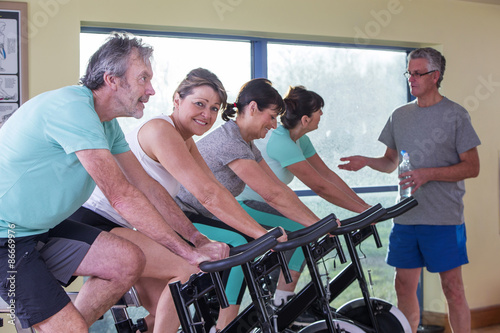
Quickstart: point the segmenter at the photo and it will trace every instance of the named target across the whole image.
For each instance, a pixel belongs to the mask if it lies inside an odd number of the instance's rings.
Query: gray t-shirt
[[[439,103],[429,107],[419,107],[415,101],[396,109],[389,119],[380,135],[379,140],[389,148],[397,150],[401,163],[402,158],[400,152],[404,150],[409,152],[410,162],[414,169],[451,166],[460,162],[459,154],[463,153],[477,146],[481,143],[472,126],[468,112],[458,104],[444,97]],[[464,180],[456,182],[431,181],[420,187],[413,195],[420,205],[395,219],[395,223],[409,225],[458,225],[464,223],[463,206],[463,196],[465,192]]]
[[[259,150],[252,142],[248,143],[244,141],[237,125],[234,121],[230,120],[201,139],[196,143],[198,150],[213,173],[218,181],[232,193],[235,197],[243,191],[245,184],[232,170],[228,165],[232,162],[239,159],[249,159],[258,162],[262,161],[262,156]],[[211,218],[215,218],[195,197],[182,186],[177,196],[176,201],[183,211],[187,211],[203,215]]]

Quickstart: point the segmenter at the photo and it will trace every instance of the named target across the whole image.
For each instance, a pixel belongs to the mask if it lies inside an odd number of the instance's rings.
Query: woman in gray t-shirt
[[[270,206],[286,217],[304,226],[312,225],[320,219],[303,204],[294,192],[278,179],[262,157],[260,152],[254,145],[252,140],[264,138],[269,130],[277,127],[277,116],[284,111],[284,101],[268,79],[255,79],[248,82],[241,88],[236,102],[225,109],[222,116],[226,123],[201,139],[197,143],[198,149],[218,181],[226,187],[235,196],[239,195],[247,185],[264,198]],[[213,215],[204,208],[197,199],[182,187],[177,197],[177,201],[183,210],[190,213],[190,218],[202,223],[220,225],[220,221],[215,220]],[[222,329],[237,315],[238,305],[233,305],[220,312],[217,328]],[[277,290],[293,293],[294,283],[287,285],[281,280]],[[292,271],[292,277],[295,283],[301,273],[297,271]],[[209,234],[210,239],[218,240],[215,234]],[[243,233],[244,231],[233,225],[235,229]],[[223,231],[221,227],[221,239]]]

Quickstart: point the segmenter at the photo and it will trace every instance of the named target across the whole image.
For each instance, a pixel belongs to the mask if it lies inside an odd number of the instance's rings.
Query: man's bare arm
[[[340,160],[347,163],[337,166],[341,169],[351,171],[357,171],[366,166],[381,172],[390,173],[396,169],[399,161],[397,151],[388,147],[383,157],[374,158],[363,156],[358,155],[347,157],[341,158]]]
[[[155,207],[171,227],[184,238],[198,247],[209,242],[208,238],[199,232],[185,215],[162,185],[148,175],[132,152],[120,154],[114,156],[129,182],[143,192],[148,199]]]
[[[197,265],[201,262],[214,259],[192,247],[179,237],[173,229],[166,223],[161,215],[143,193],[128,181],[113,157],[109,151],[105,149],[94,149],[90,150],[84,150],[76,152],[79,160],[107,198],[114,209],[135,227],[135,228],[154,240],[166,247],[174,253],[186,259],[190,264]]]

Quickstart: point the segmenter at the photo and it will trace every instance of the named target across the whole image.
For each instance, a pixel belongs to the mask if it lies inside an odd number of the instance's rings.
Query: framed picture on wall
[[[20,2],[6,2],[2,1],[0,4],[0,128],[10,116],[11,116],[28,97],[27,48],[27,4]]]

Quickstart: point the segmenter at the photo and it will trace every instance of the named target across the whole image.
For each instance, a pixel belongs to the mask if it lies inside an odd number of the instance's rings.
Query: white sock
[[[288,300],[290,297],[295,295],[295,293],[290,291],[287,291],[276,289],[274,296],[273,301],[274,306],[281,306],[285,304]]]

